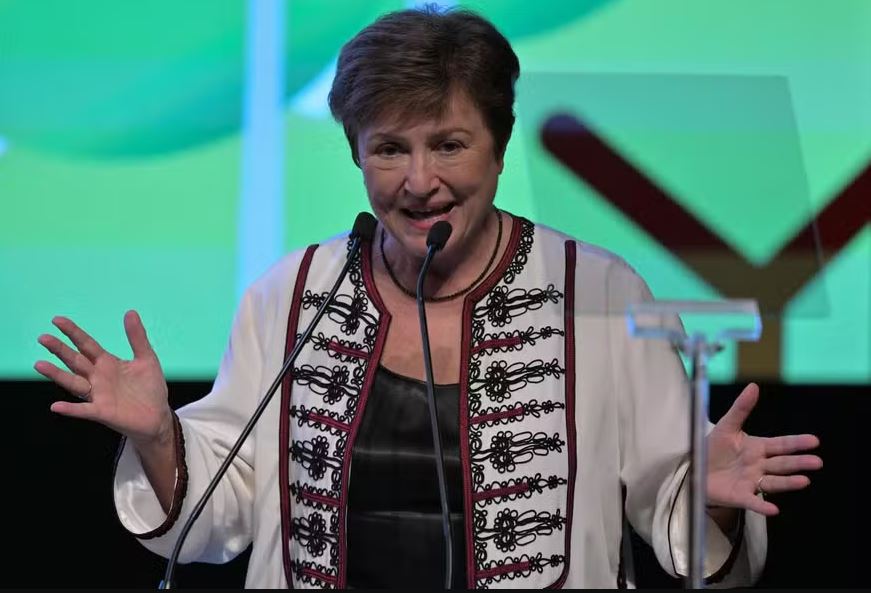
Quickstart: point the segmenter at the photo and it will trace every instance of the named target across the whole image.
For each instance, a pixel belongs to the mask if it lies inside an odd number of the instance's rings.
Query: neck
[[[472,233],[474,239],[458,243],[439,253],[434,259],[428,271],[424,289],[425,298],[438,298],[469,288],[484,271],[495,249],[497,253],[487,272],[491,272],[506,244],[511,224],[510,216],[502,215],[503,223],[503,231],[500,245],[496,245],[498,230],[498,219],[495,210],[484,220],[481,228]],[[387,259],[396,279],[403,287],[414,294],[418,276],[423,260],[408,253],[399,246],[389,234],[385,236],[383,257]],[[383,258],[379,262],[383,267]]]

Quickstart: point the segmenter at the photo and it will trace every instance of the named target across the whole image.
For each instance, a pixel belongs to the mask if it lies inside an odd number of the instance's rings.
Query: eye
[[[446,140],[439,145],[439,149],[443,154],[452,155],[457,153],[461,151],[464,147],[459,141],[453,140]]]
[[[397,144],[393,143],[385,143],[377,146],[374,152],[378,156],[386,158],[391,158],[400,155],[400,148]]]

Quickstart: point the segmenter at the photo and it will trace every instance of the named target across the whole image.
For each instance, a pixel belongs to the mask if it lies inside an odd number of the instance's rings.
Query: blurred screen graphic
[[[345,231],[367,203],[359,169],[353,164],[342,129],[330,117],[326,100],[339,49],[355,32],[386,11],[407,7],[401,0],[291,0],[279,2],[212,1],[0,0],[0,373],[3,378],[34,378],[33,361],[44,356],[36,340],[57,313],[70,316],[119,356],[130,355],[121,323],[124,310],[138,309],[170,379],[211,378],[217,369],[241,289],[280,255]],[[759,367],[730,346],[712,362],[712,378],[718,382],[761,373],[795,383],[864,383],[871,377],[871,68],[871,3],[864,1],[769,0],[549,1],[484,0],[456,3],[482,12],[509,37],[521,61],[516,122],[496,200],[497,206],[617,252],[639,270],[660,298],[769,298],[766,291],[789,285],[770,301]],[[673,246],[687,227],[675,223],[673,237],[657,229],[653,194],[620,192],[623,185],[598,178],[606,162],[623,167],[619,182],[635,176],[714,239],[724,258],[706,268]],[[778,263],[801,232],[812,233],[818,246],[814,268],[799,274]],[[566,154],[546,142],[550,125],[581,130],[592,143],[566,144]]]

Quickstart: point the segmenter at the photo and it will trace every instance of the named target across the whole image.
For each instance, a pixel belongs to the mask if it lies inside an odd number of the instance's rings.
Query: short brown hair
[[[337,70],[329,96],[329,105],[334,118],[343,125],[355,163],[360,164],[357,148],[357,135],[362,128],[389,114],[408,120],[441,116],[453,91],[463,91],[480,111],[494,141],[495,154],[501,157],[509,140],[515,119],[513,105],[515,96],[514,85],[519,75],[519,62],[507,39],[487,20],[472,11],[449,9],[445,11],[431,5],[423,8],[403,10],[386,14],[365,28],[343,46],[338,59]]]

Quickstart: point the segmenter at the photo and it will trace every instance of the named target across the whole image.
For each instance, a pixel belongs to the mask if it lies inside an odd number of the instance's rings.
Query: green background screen
[[[34,361],[44,356],[36,340],[56,314],[69,315],[117,355],[130,355],[121,321],[125,310],[138,309],[169,378],[211,378],[217,369],[241,290],[281,254],[348,230],[357,212],[368,208],[360,172],[353,163],[341,127],[328,116],[326,97],[340,45],[380,14],[407,5],[398,0],[288,0],[275,27],[281,40],[251,34],[251,5],[242,1],[184,0],[106,1],[0,0],[0,349],[0,378],[32,378]],[[785,244],[826,208],[835,208],[851,187],[866,196],[863,207],[841,208],[839,216],[859,221],[833,251],[823,252],[818,268],[782,307],[783,321],[763,320],[779,343],[779,363],[770,373],[792,383],[865,383],[871,375],[871,250],[867,203],[871,203],[871,3],[864,0],[658,0],[540,1],[495,0],[459,3],[484,13],[510,39],[521,61],[516,125],[496,199],[497,206],[618,252],[637,268],[660,298],[718,298],[717,284],[695,272],[636,221],[647,206],[637,202],[630,213],[556,159],[541,143],[541,128],[553,114],[569,114],[586,125],[628,164],[714,233],[744,264],[758,268],[771,264]],[[250,104],[264,80],[276,86],[278,134],[259,142]],[[741,374],[734,348],[727,348],[712,364],[713,379],[728,382]],[[272,243],[242,227],[242,221],[268,221]],[[272,47],[274,61],[254,66],[251,56],[257,43]]]

